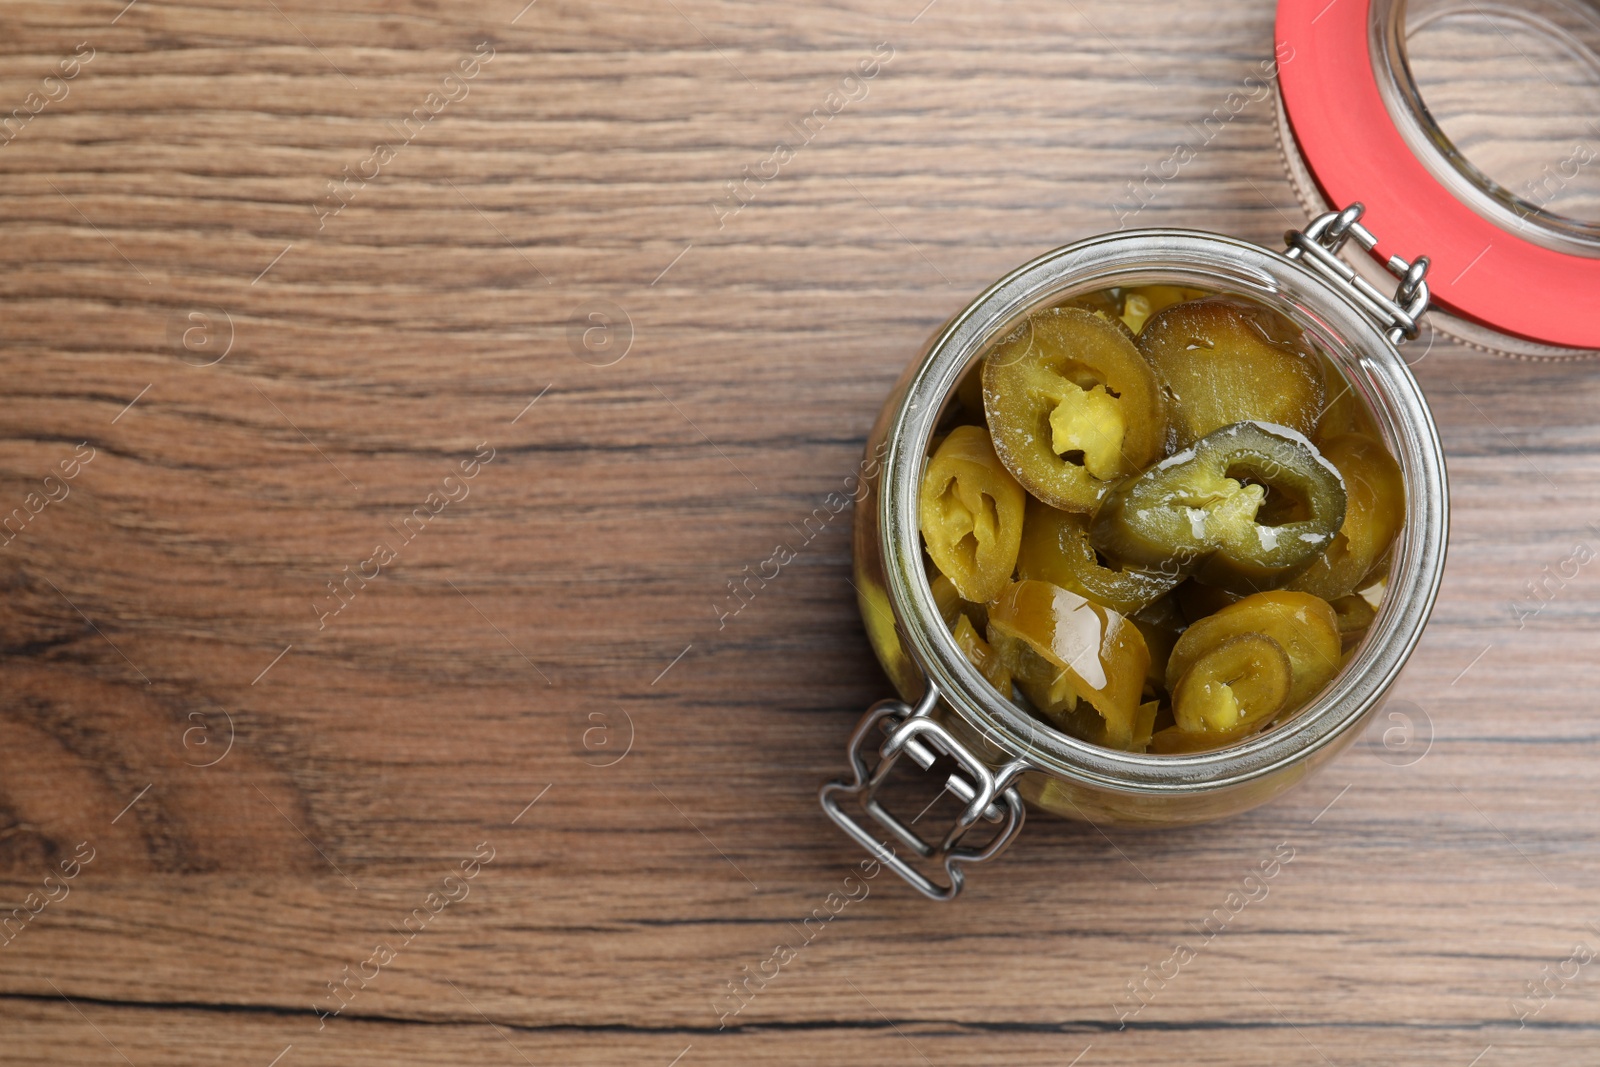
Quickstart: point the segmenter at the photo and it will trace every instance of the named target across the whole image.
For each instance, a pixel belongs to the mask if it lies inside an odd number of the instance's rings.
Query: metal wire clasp
[[[1329,212],[1317,217],[1303,231],[1291,230],[1285,234],[1286,258],[1300,260],[1337,284],[1385,329],[1388,340],[1397,346],[1417,336],[1421,317],[1429,308],[1430,294],[1425,277],[1431,262],[1426,255],[1409,262],[1398,256],[1391,256],[1386,263],[1387,269],[1400,280],[1393,298],[1387,297],[1337,255],[1345,243],[1352,236],[1368,252],[1376,247],[1379,239],[1359,221],[1364,212],[1364,204],[1356,202],[1337,212]]]
[[[1013,783],[1027,769],[1024,763],[1012,762],[994,771],[931,717],[940,695],[931,685],[915,709],[900,701],[882,700],[867,711],[852,734],[848,749],[854,779],[830,781],[819,790],[819,801],[829,817],[867,850],[931,900],[950,900],[960,893],[964,882],[963,865],[985,862],[999,855],[1016,835],[1024,822],[1024,804]],[[907,755],[926,772],[942,754],[950,756],[959,768],[950,774],[944,787],[966,805],[956,822],[938,843],[928,841],[880,804],[875,793],[902,755]],[[840,796],[858,797],[864,810],[894,837],[924,859],[941,861],[948,881],[941,886],[885,845],[859,821],[839,806]],[[981,848],[961,847],[960,841],[979,819],[1002,825],[990,841]],[[868,768],[862,751],[876,728],[888,734],[879,751],[880,759],[875,768]]]

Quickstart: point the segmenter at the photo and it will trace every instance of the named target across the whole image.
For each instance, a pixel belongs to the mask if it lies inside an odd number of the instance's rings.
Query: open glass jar
[[[1367,241],[1357,209],[1321,217],[1282,254],[1214,234],[1175,230],[1133,231],[1094,238],[1049,253],[1002,279],[938,332],[892,393],[868,440],[868,454],[883,458],[856,506],[855,580],[870,641],[902,700],[881,702],[866,714],[851,741],[852,779],[823,786],[822,804],[838,824],[929,897],[946,900],[961,890],[962,866],[994,857],[1021,828],[1024,801],[1053,814],[1094,821],[1168,826],[1226,818],[1275,797],[1347,745],[1378,710],[1420,635],[1433,604],[1444,562],[1447,516],[1444,461],[1433,421],[1416,383],[1397,350],[1426,306],[1425,264],[1396,263],[1402,299],[1390,300],[1337,265],[1336,248],[1351,236]],[[1389,589],[1365,640],[1337,678],[1306,707],[1276,730],[1228,748],[1184,755],[1144,755],[1103,748],[1057,732],[1003,697],[970,665],[941,619],[923,563],[918,498],[930,441],[955,387],[992,345],[1036,311],[1097,289],[1152,284],[1177,285],[1245,297],[1289,319],[1330,358],[1370,409],[1376,427],[1399,464],[1406,489],[1405,519],[1389,570]],[[879,802],[876,793],[901,757],[948,775],[944,786],[966,805],[942,840],[927,840]],[[945,867],[943,884],[890,850],[842,802],[859,799],[865,812],[898,844]],[[998,825],[981,847],[962,843],[980,820]],[[865,749],[880,752],[876,767],[867,766]]]
[[[1001,279],[937,332],[891,393],[867,442],[871,478],[857,506],[854,550],[857,591],[869,638],[899,696],[870,708],[849,740],[850,777],[822,786],[823,809],[853,838],[931,899],[951,899],[962,889],[963,867],[995,858],[1021,830],[1027,804],[1056,815],[1105,823],[1175,826],[1223,818],[1264,803],[1296,784],[1354,740],[1382,705],[1420,636],[1435,599],[1445,560],[1448,518],[1445,463],[1431,413],[1398,347],[1416,335],[1424,311],[1452,336],[1495,352],[1528,358],[1567,359],[1600,355],[1600,108],[1583,102],[1600,100],[1600,12],[1593,0],[1538,0],[1507,7],[1482,0],[1281,0],[1277,25],[1278,119],[1286,170],[1313,221],[1280,252],[1205,231],[1143,230],[1102,235],[1050,252]],[[1098,746],[1057,731],[1001,695],[967,659],[940,615],[923,561],[918,500],[931,443],[958,385],[993,345],[1035,313],[1096,291],[1144,285],[1173,285],[1244,298],[1287,319],[1343,373],[1399,467],[1405,490],[1404,521],[1393,548],[1385,595],[1365,638],[1312,701],[1272,729],[1227,747],[1179,755],[1143,754]],[[907,758],[957,799],[962,809],[935,835],[889,810],[880,790]],[[1549,84],[1519,96],[1535,121],[1507,106],[1504,72],[1487,76],[1472,49],[1503,41],[1500,57]],[[1532,170],[1525,165],[1529,139],[1543,146]]]

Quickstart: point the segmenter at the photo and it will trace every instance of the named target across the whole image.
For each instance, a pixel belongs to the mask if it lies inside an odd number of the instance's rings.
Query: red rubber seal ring
[[[1281,0],[1277,12],[1279,78],[1294,137],[1310,171],[1331,204],[1341,207],[1358,200],[1367,207],[1362,222],[1381,237],[1377,257],[1427,255],[1433,262],[1427,277],[1434,300],[1450,311],[1508,333],[1555,346],[1600,349],[1600,259],[1575,256],[1538,245],[1502,229],[1457,200],[1414,155],[1396,127],[1380,95],[1369,44],[1370,0]]]

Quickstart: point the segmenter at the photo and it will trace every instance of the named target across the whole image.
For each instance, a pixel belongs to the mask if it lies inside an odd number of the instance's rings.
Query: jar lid
[[[1325,206],[1361,201],[1371,228],[1383,237],[1374,257],[1429,255],[1433,264],[1428,279],[1446,331],[1471,342],[1516,354],[1551,357],[1600,355],[1600,10],[1592,0],[1526,0],[1516,6],[1443,0],[1281,0],[1277,16],[1280,110],[1292,177]]]

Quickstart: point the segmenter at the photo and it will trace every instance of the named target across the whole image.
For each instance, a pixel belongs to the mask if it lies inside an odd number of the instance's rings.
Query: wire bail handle
[[[1425,278],[1431,261],[1424,255],[1408,261],[1398,256],[1390,256],[1384,265],[1399,281],[1393,298],[1386,296],[1337,255],[1351,237],[1370,253],[1378,243],[1378,238],[1359,221],[1365,210],[1363,203],[1355,202],[1340,211],[1317,216],[1303,231],[1291,230],[1285,233],[1286,258],[1302,262],[1328,279],[1382,327],[1388,340],[1397,347],[1418,335],[1421,318],[1429,307],[1431,295]]]
[[[964,888],[964,865],[986,862],[998,856],[1019,833],[1026,813],[1023,802],[1013,783],[1028,767],[1023,761],[1011,761],[996,771],[981,760],[931,716],[940,698],[932,684],[915,708],[896,700],[879,701],[865,713],[852,735],[848,749],[853,779],[828,782],[819,791],[819,802],[829,817],[872,855],[929,898],[938,901],[952,900]],[[966,805],[956,821],[937,843],[928,840],[884,807],[875,794],[901,756],[908,756],[926,772],[942,754],[950,756],[959,767],[949,775],[944,787]],[[875,834],[838,804],[842,796],[858,798],[867,814],[897,840],[925,860],[942,862],[947,882],[937,883],[879,840]],[[980,848],[962,847],[960,842],[979,819],[1001,825],[992,839]],[[869,770],[862,752],[875,727],[888,735],[880,747],[878,764]]]

